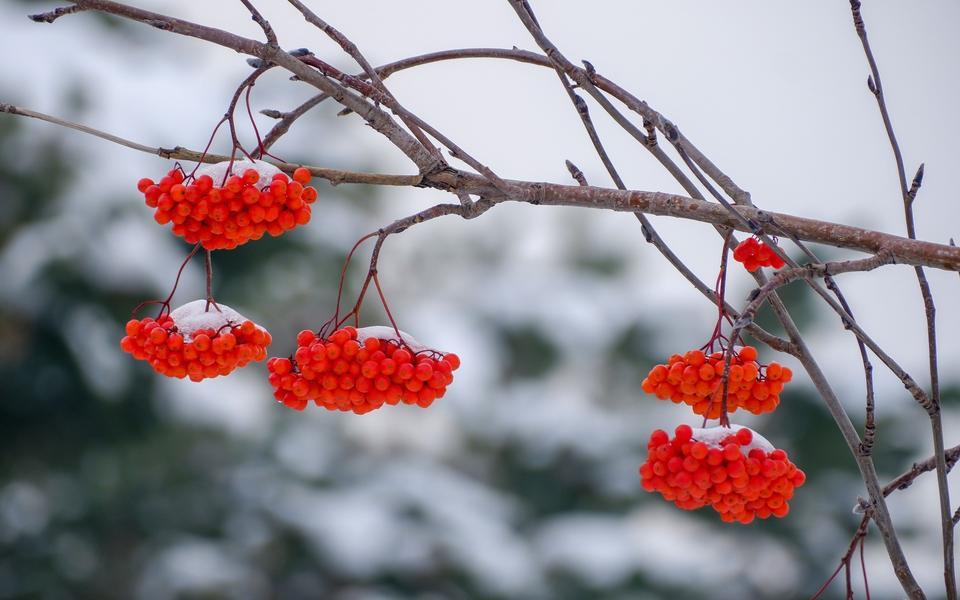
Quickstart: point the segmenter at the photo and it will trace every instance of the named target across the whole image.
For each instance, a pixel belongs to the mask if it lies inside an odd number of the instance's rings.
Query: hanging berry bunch
[[[692,407],[695,414],[711,419],[719,419],[723,411],[723,392],[722,378],[726,365],[726,354],[720,351],[707,354],[699,349],[671,356],[666,363],[654,366],[642,383],[643,391],[660,399],[686,404]],[[775,362],[765,366],[756,361],[758,354],[753,346],[745,346],[732,351],[727,381],[726,412],[731,413],[741,408],[756,415],[771,412],[780,404],[779,396],[784,384],[792,380],[792,370]]]
[[[362,415],[386,404],[395,405],[401,402],[426,407],[444,395],[460,362],[457,355],[429,350],[404,333],[385,327],[370,327],[358,329],[347,325],[324,338],[311,331],[301,331],[297,339],[298,346],[293,358],[272,358],[267,364],[276,399],[291,408],[302,411],[310,400],[329,410],[351,411]]]
[[[172,233],[195,245],[181,267],[170,295],[163,301],[147,301],[162,305],[157,318],[131,319],[120,347],[138,359],[147,360],[158,373],[197,381],[225,374],[254,360],[263,360],[272,337],[266,330],[213,300],[211,250],[232,249],[268,234],[275,236],[309,222],[317,191],[308,185],[312,174],[304,167],[295,168],[292,179],[272,165],[257,158],[269,155],[250,112],[249,95],[254,82],[266,69],[259,68],[239,86],[223,119],[216,126],[200,161],[205,157],[221,125],[228,123],[233,146],[230,160],[196,167],[188,176],[178,165],[157,182],[144,177],[137,185],[158,224],[172,223]],[[341,273],[336,312],[318,332],[301,331],[296,351],[287,358],[273,358],[268,362],[269,380],[275,389],[275,397],[286,406],[302,411],[310,400],[328,409],[365,413],[387,404],[407,403],[426,407],[443,395],[461,361],[455,354],[430,350],[396,328],[377,276],[376,263],[389,228],[364,236],[349,253]],[[201,247],[206,250],[207,299],[193,302],[171,312],[170,303],[185,266]],[[368,273],[353,309],[341,320],[340,303],[346,271],[353,254],[363,241],[377,237]],[[393,327],[358,328],[361,303],[372,282]],[[233,112],[244,90],[250,123],[257,138],[256,157],[239,143]],[[355,325],[344,325],[352,315]],[[246,157],[236,161],[238,152]]]
[[[736,426],[694,429],[687,425],[679,425],[672,440],[664,430],[655,430],[648,441],[648,457],[639,470],[644,490],[660,494],[681,509],[693,510],[706,506],[713,508],[724,522],[751,523],[755,518],[784,517],[790,512],[789,502],[796,488],[803,485],[806,475],[793,464],[783,450],[776,449],[764,438],[748,428]]]
[[[217,304],[212,295],[212,260],[210,250],[205,253],[207,296],[205,300],[195,300],[171,311],[170,306],[184,269],[201,247],[197,244],[182,263],[178,272],[171,292],[165,300],[145,301],[133,310],[135,315],[141,307],[150,304],[159,304],[161,308],[157,318],[132,318],[125,326],[125,335],[120,342],[120,348],[138,360],[147,361],[156,372],[171,377],[182,378],[189,377],[193,382],[225,375],[251,362],[264,360],[272,338],[268,331],[226,305]]]
[[[126,335],[121,341],[121,348],[136,359],[147,361],[156,372],[169,377],[190,378],[193,382],[225,375],[253,361],[260,361],[266,359],[266,349],[271,342],[271,336],[266,330],[224,304],[210,310],[206,300],[195,300],[157,318],[131,319],[125,326]]]
[[[345,261],[340,277],[337,306],[334,314],[317,332],[306,330],[299,332],[296,351],[287,358],[271,358],[267,364],[275,398],[285,406],[302,411],[310,400],[329,410],[348,411],[363,415],[384,405],[413,404],[426,408],[445,394],[447,386],[453,382],[453,371],[460,367],[460,359],[456,354],[437,351],[428,348],[397,328],[380,284],[376,268],[380,250],[386,235],[382,230],[362,237],[352,248]],[[354,254],[363,242],[377,237],[366,277],[353,307],[345,316],[340,317],[340,300],[347,270]],[[364,297],[372,282],[391,326],[357,327]],[[355,326],[343,325],[352,318]]]
[[[720,427],[695,429],[687,425],[677,426],[673,440],[662,430],[653,431],[648,444],[648,458],[640,468],[641,483],[646,491],[656,492],[682,509],[689,510],[710,506],[727,522],[751,523],[755,518],[784,517],[789,511],[789,503],[795,488],[803,484],[805,476],[788,458],[783,450],[776,449],[760,435],[747,428],[729,424],[728,414],[742,408],[754,414],[773,412],[779,404],[783,385],[792,379],[792,370],[775,362],[765,366],[757,362],[758,354],[754,347],[735,345],[739,340],[739,329],[735,326],[729,338],[723,334],[723,323],[732,321],[726,313],[724,298],[729,235],[724,244],[716,289],[718,316],[712,336],[703,347],[670,357],[666,364],[654,365],[642,383],[642,390],[659,398],[689,405],[696,414],[704,417],[704,428],[708,419],[720,419]]]
[[[732,253],[735,260],[743,264],[747,271],[753,272],[762,267],[771,267],[774,269],[781,269],[785,264],[783,260],[770,246],[754,237],[750,237],[739,243]]]
[[[309,170],[303,167],[295,169],[292,179],[271,164],[257,160],[237,160],[202,166],[186,177],[180,169],[175,168],[157,182],[147,178],[141,179],[137,187],[143,195],[147,206],[155,209],[154,218],[161,226],[172,222],[172,232],[192,244],[200,243],[207,250],[231,249],[267,234],[277,236],[311,220],[311,204],[318,198],[316,189],[306,185],[312,179]]]

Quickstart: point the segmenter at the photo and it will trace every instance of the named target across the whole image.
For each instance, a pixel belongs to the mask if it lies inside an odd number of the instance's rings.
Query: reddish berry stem
[[[360,246],[367,240],[378,235],[379,232],[372,232],[360,238],[351,249],[346,258],[342,267],[339,279],[336,306],[334,316],[322,325],[319,332],[322,338],[329,332],[326,331],[332,324],[334,329],[339,328],[341,321],[339,317],[341,306],[342,297],[346,274],[348,268],[353,256]],[[353,311],[347,314],[348,318]]]
[[[143,301],[134,308],[131,314],[135,316],[140,309],[149,304],[161,304],[161,308],[157,318],[159,320],[166,313],[170,313],[170,303],[177,289],[182,273],[189,262],[199,250],[202,245],[196,244],[180,266],[177,273],[173,288],[165,300],[151,300]]]

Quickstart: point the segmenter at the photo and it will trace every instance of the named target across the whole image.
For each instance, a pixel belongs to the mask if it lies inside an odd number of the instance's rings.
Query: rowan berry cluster
[[[291,408],[302,411],[310,400],[329,410],[351,411],[363,415],[386,404],[395,405],[401,402],[426,407],[445,394],[446,388],[453,380],[452,372],[459,367],[460,361],[456,354],[435,352],[418,345],[408,334],[397,335],[394,329],[383,327],[356,328],[349,326],[337,330],[328,337],[321,338],[311,331],[301,331],[297,338],[298,347],[292,358],[271,358],[268,362],[269,380],[275,389],[274,398]]]
[[[711,419],[720,418],[723,410],[723,394],[722,377],[725,367],[725,352],[714,352],[708,355],[700,350],[692,350],[682,355],[676,354],[670,357],[667,363],[655,365],[642,382],[643,391],[660,399],[686,404],[692,407],[695,414]],[[792,370],[773,361],[765,367],[756,362],[758,354],[753,346],[744,346],[738,352],[732,353],[728,376],[726,409],[729,414],[741,408],[755,414],[771,412],[779,405],[779,396],[784,384],[792,380]]]
[[[733,256],[736,261],[743,263],[748,272],[753,272],[762,267],[772,267],[775,269],[781,269],[786,263],[766,244],[753,237],[750,237],[739,243],[733,252]]]
[[[783,450],[776,449],[760,435],[745,427],[696,429],[684,424],[677,427],[673,439],[663,430],[653,431],[648,442],[648,458],[639,470],[645,491],[660,493],[667,500],[686,510],[693,510],[706,506],[712,507],[725,522],[751,523],[755,518],[784,517],[789,513],[789,502],[796,488],[804,485],[805,473],[793,464]]]
[[[122,349],[137,359],[147,361],[156,372],[169,377],[188,378],[195,381],[226,375],[252,361],[259,361],[266,358],[266,349],[272,341],[267,331],[224,305],[206,308],[206,300],[197,300],[157,318],[130,319],[125,326],[126,334],[119,343]]]
[[[144,195],[146,206],[156,209],[153,217],[161,225],[173,222],[172,232],[192,244],[200,243],[207,250],[232,249],[249,241],[260,239],[265,233],[276,236],[310,221],[311,205],[317,198],[317,189],[305,185],[312,179],[309,170],[303,167],[296,169],[292,179],[268,163],[260,161],[237,161],[199,168],[188,181],[181,170],[175,168],[158,182],[146,178],[139,180],[137,188]]]

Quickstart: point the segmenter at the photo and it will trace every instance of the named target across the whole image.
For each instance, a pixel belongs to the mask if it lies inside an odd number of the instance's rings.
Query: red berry
[[[289,406],[289,397],[312,400],[319,406],[332,410],[341,410],[364,414],[388,404],[406,403],[426,407],[444,395],[447,385],[453,381],[451,362],[447,360],[449,353],[441,361],[434,357],[444,355],[430,351],[419,352],[414,363],[414,357],[408,349],[399,347],[396,340],[363,336],[355,328],[347,326],[333,332],[324,339],[319,339],[315,333],[307,330],[300,332],[293,361],[283,358],[275,358],[268,361],[269,381],[275,389],[275,397]]]
[[[283,173],[262,177],[260,173],[274,168],[260,162],[256,163],[256,168],[243,168],[250,162],[238,161],[232,165],[232,174],[224,180],[221,170],[217,175],[216,181],[202,169],[222,169],[219,165],[203,167],[194,180],[185,180],[183,174],[177,169],[172,170],[156,184],[145,178],[138,181],[138,188],[144,195],[146,206],[156,209],[153,218],[162,225],[173,222],[172,232],[192,244],[200,242],[207,250],[234,248],[251,240],[260,239],[266,233],[276,236],[310,221],[311,213],[307,204],[316,199],[316,191],[298,182],[290,182]],[[268,192],[260,192],[264,185],[268,186]]]
[[[198,300],[175,310],[156,321],[149,318],[129,321],[125,327],[126,336],[121,340],[121,348],[139,360],[146,360],[155,371],[166,376],[182,378],[187,377],[195,381],[227,374],[253,360],[263,360],[266,356],[266,347],[271,341],[270,334],[224,305],[220,305],[220,311],[212,312],[205,310],[206,300]],[[190,327],[191,319],[203,313],[210,313],[206,320],[217,329],[180,329],[177,319],[184,319],[185,326]],[[279,376],[290,371],[290,362],[285,359],[274,359],[268,366],[272,376]]]
[[[683,425],[677,428],[677,436],[671,441],[663,430],[653,432],[647,445],[649,451],[647,459],[639,468],[642,486],[646,491],[659,493],[667,500],[687,511],[710,505],[724,522],[750,523],[756,518],[782,517],[789,513],[788,499],[792,497],[795,489],[804,483],[806,477],[789,459],[784,451],[776,449],[768,451],[760,447],[752,448],[747,458],[742,452],[737,439],[755,438],[751,431],[743,427],[735,433],[725,428],[701,429],[695,430]],[[722,453],[718,446],[725,442]]]
[[[293,171],[293,180],[303,185],[308,184],[312,177],[312,175],[308,168],[303,167],[299,167]]]
[[[743,263],[746,269],[751,272],[756,271],[759,267],[772,266],[775,270],[784,266],[784,261],[775,253],[771,247],[753,237],[751,237],[739,243],[733,252],[733,256],[736,261]]]

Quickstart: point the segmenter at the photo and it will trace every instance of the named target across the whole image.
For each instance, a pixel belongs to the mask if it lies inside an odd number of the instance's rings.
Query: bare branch
[[[506,180],[513,193],[506,199],[482,177],[451,168],[425,176],[379,175],[310,167],[315,175],[335,183],[367,183],[379,185],[408,185],[446,190],[459,189],[470,194],[536,204],[572,206],[651,214],[681,218],[746,230],[743,225],[720,206],[681,196],[660,192],[626,191],[590,186],[571,186],[549,183]],[[887,250],[900,264],[918,264],[960,272],[960,247],[915,240],[841,224],[777,213],[763,212],[800,239],[874,254]],[[133,149],[167,158],[198,160],[202,153],[182,148],[164,149],[137,143],[94,129],[7,104],[0,104],[0,112],[32,117],[88,133]],[[735,207],[736,211],[748,219],[757,218],[760,211],[751,207]],[[210,155],[203,162],[220,162],[230,157]],[[287,170],[293,164],[273,161],[280,168]]]
[[[895,160],[900,187],[907,233],[910,239],[917,239],[912,205],[924,177],[922,163],[908,189],[903,157],[893,127],[886,103],[878,66],[869,42],[865,25],[860,11],[861,5],[860,0],[849,0],[855,28],[860,40],[871,71],[871,91],[875,97]],[[935,456],[942,456],[944,447],[942,418],[940,412],[940,394],[936,326],[936,311],[931,289],[922,267],[916,266],[915,272],[924,306],[927,325],[929,373],[931,387],[929,416]],[[958,596],[954,551],[954,531],[945,465],[941,459],[937,467],[937,474],[943,548],[944,581],[948,600],[957,600]]]
[[[159,155],[159,148],[155,148],[135,142],[80,124],[9,104],[0,103],[0,113],[5,113],[33,118],[92,135],[111,142],[135,150]]]
[[[818,277],[825,277],[842,273],[870,271],[884,265],[888,265],[893,262],[892,257],[888,252],[881,252],[874,256],[866,259],[810,264],[782,270],[773,275],[762,287],[754,291],[751,295],[751,300],[742,313],[740,320],[735,325],[731,336],[734,340],[738,331],[747,325],[756,315],[759,309],[771,294],[784,285],[797,280]]]
[[[942,458],[947,470],[950,471],[957,463],[960,458],[960,444],[946,450],[943,454],[933,456],[919,463],[914,463],[912,467],[908,470],[892,480],[883,488],[884,495],[887,496],[897,490],[905,489],[910,486],[917,477],[926,472],[931,471],[936,469],[936,463]]]
[[[274,46],[214,28],[107,0],[77,0],[77,4],[92,10],[96,10],[144,23],[163,30],[207,41],[278,65],[288,70],[302,80],[316,87],[359,115],[373,128],[384,136],[414,162],[423,173],[429,173],[441,168],[435,156],[425,150],[417,140],[398,125],[387,113],[314,70],[292,55]]]
[[[389,91],[376,71],[363,55],[355,44],[338,30],[319,17],[299,0],[288,0],[293,6],[299,10],[306,20],[324,32],[332,39],[359,64],[375,87],[399,104],[393,94]],[[400,112],[399,117],[421,143],[440,159],[439,151],[424,134],[420,127],[404,114]]]
[[[645,240],[656,248],[672,266],[698,290],[713,303],[723,302],[725,307],[730,306],[711,289],[675,254],[658,233],[648,218],[641,212],[633,213],[640,223]],[[576,110],[599,157],[618,189],[627,190],[626,186],[613,164],[593,124],[586,102],[575,93],[564,72],[556,66],[557,74],[568,96]],[[751,323],[750,332],[759,340],[780,351],[790,351],[794,348],[789,342],[771,334]],[[736,312],[730,307],[730,315],[736,319]],[[568,170],[573,164],[568,161]],[[529,14],[534,17],[527,6]]]
[[[255,7],[250,0],[240,0],[251,14],[251,18],[260,26],[263,31],[268,43],[277,47],[278,43],[276,35],[270,24]]]
[[[635,126],[619,111],[612,104],[595,86],[592,81],[592,74],[573,65],[545,35],[529,7],[523,0],[509,0],[511,5],[535,40],[547,56],[552,66],[561,70],[572,79],[585,91],[591,95],[611,117],[627,132],[651,152],[655,157],[693,198],[703,198],[696,187],[675,163],[657,146],[648,146],[648,136]]]

